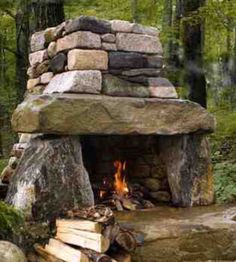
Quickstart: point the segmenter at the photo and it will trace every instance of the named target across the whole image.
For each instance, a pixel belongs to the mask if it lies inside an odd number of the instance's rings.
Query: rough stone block
[[[31,51],[34,52],[44,49],[46,44],[45,33],[45,31],[39,31],[41,32],[37,32],[32,35],[30,44],[31,48]]]
[[[149,53],[153,53],[160,54],[164,51],[162,51],[162,47],[160,41],[157,37],[146,35],[137,34],[123,33],[118,33],[116,37],[117,37],[117,42],[116,40],[118,50],[134,52]]]
[[[101,34],[110,33],[111,31],[111,25],[109,21],[105,20],[97,19],[96,17],[88,16],[80,16],[79,18],[69,21],[65,26],[65,30],[66,34],[81,30],[88,31]]]
[[[121,72],[121,75],[131,77],[140,76],[144,76],[155,77],[160,75],[160,70],[159,70],[155,68],[140,68],[138,69],[134,69],[126,70]]]
[[[27,82],[27,90],[31,90],[37,85],[40,83],[40,79],[39,78],[35,78],[33,79],[29,79]]]
[[[151,97],[168,98],[177,98],[178,96],[175,88],[168,79],[159,77],[157,78],[149,78],[149,85],[150,95]]]
[[[96,48],[101,48],[101,39],[99,35],[91,32],[83,31],[79,31],[63,37],[63,38],[58,39],[57,44],[57,52],[59,52],[65,50],[76,48],[93,48],[98,49]]]
[[[81,71],[75,71],[67,72],[54,76],[44,91],[44,93],[91,93],[96,94],[100,93],[102,85],[102,78],[101,73],[100,71],[90,70],[85,70]]]
[[[65,66],[67,61],[67,57],[64,53],[60,53],[58,54],[51,59],[50,64],[50,68],[54,74],[61,73],[65,71]]]
[[[112,75],[108,74],[107,75],[103,75],[103,84],[102,93],[108,95],[114,96],[129,97],[149,97],[149,92],[148,88],[139,84],[135,84],[124,80]]]
[[[75,49],[68,52],[68,69],[71,70],[107,70],[108,68],[108,56],[107,52],[100,50],[89,50]]]
[[[48,72],[49,68],[50,61],[49,60],[45,60],[45,61],[38,65],[35,69],[35,75],[39,76],[43,74],[44,73]]]
[[[112,51],[116,51],[117,49],[117,47],[115,43],[107,43],[103,42],[102,44],[102,48],[103,50]]]
[[[29,57],[29,62],[31,67],[35,67],[37,65],[41,63],[48,58],[48,55],[47,50],[41,50],[30,54]]]
[[[110,43],[115,43],[116,41],[116,36],[113,34],[108,33],[108,34],[101,35],[101,37],[102,41]]]
[[[52,72],[48,72],[43,74],[40,76],[40,83],[43,84],[48,84],[51,80],[53,77],[53,73]]]
[[[151,192],[150,195],[152,198],[159,202],[170,202],[171,200],[171,196],[169,192],[165,191],[160,191],[156,192]]]
[[[131,33],[133,29],[134,24],[127,21],[119,20],[112,20],[111,23],[111,28],[113,32],[120,32]]]
[[[139,24],[134,24],[132,30],[132,32],[138,34],[142,34],[154,36],[158,37],[159,36],[159,32],[157,28],[153,27],[144,26]]]
[[[139,53],[115,52],[110,52],[109,55],[109,68],[114,69],[118,69],[137,68],[141,68],[145,67],[146,61],[146,57]]]
[[[56,42],[51,42],[48,47],[47,52],[48,50],[48,55],[51,59],[52,58],[56,55],[57,50],[56,52],[57,47]]]
[[[150,68],[162,68],[163,66],[163,57],[159,55],[150,55],[146,57],[147,61],[147,62],[146,66]]]
[[[143,182],[144,186],[148,188],[149,190],[154,191],[158,191],[160,188],[160,181],[158,179],[152,178],[145,178],[145,180]]]

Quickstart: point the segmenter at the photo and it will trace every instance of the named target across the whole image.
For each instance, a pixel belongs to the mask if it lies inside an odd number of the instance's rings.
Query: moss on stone
[[[18,235],[20,232],[24,224],[24,220],[23,216],[19,211],[12,207],[1,201],[0,202],[0,239],[9,239],[14,235]]]

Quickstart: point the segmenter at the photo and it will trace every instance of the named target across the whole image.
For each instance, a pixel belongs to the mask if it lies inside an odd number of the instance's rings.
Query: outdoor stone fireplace
[[[182,207],[213,204],[214,198],[210,154],[206,135],[214,131],[216,121],[207,111],[198,104],[185,100],[178,99],[174,86],[166,79],[162,77],[162,50],[157,29],[119,20],[107,21],[83,16],[77,19],[68,21],[54,28],[33,34],[31,41],[31,47],[28,90],[25,100],[18,106],[13,115],[12,124],[15,131],[21,134],[19,144],[15,145],[12,155],[19,160],[11,179],[6,201],[23,210],[31,218],[38,219],[53,218],[63,210],[80,205],[92,205],[96,202],[101,203],[101,192],[106,191],[109,184],[114,184],[114,174],[119,167],[116,161],[122,164],[121,168],[125,172],[120,176],[130,193],[137,185],[144,195],[156,205],[164,203]]]

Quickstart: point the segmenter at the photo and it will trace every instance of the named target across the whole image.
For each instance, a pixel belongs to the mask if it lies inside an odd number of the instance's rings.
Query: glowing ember
[[[114,166],[116,169],[115,178],[114,187],[117,194],[118,195],[122,197],[123,196],[127,195],[129,191],[128,186],[125,179],[125,175],[123,174],[126,168],[126,162],[122,163],[121,161],[116,161],[114,162]]]

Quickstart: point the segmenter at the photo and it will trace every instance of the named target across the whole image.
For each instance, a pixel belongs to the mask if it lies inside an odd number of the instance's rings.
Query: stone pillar
[[[182,207],[188,207],[198,205],[208,205],[214,203],[213,177],[209,146],[207,138],[205,136],[193,134],[177,136],[164,136],[159,138],[159,149],[164,162],[165,162],[167,170],[168,179],[172,194],[172,198],[174,205]]]
[[[15,174],[11,180],[6,202],[22,210],[27,217],[41,220],[52,219],[58,215],[63,209],[72,208],[76,206],[89,206],[94,204],[94,198],[88,174],[83,164],[81,149],[81,145],[78,137],[72,136],[63,137],[53,136],[42,136],[31,140],[28,144],[16,170]]]

